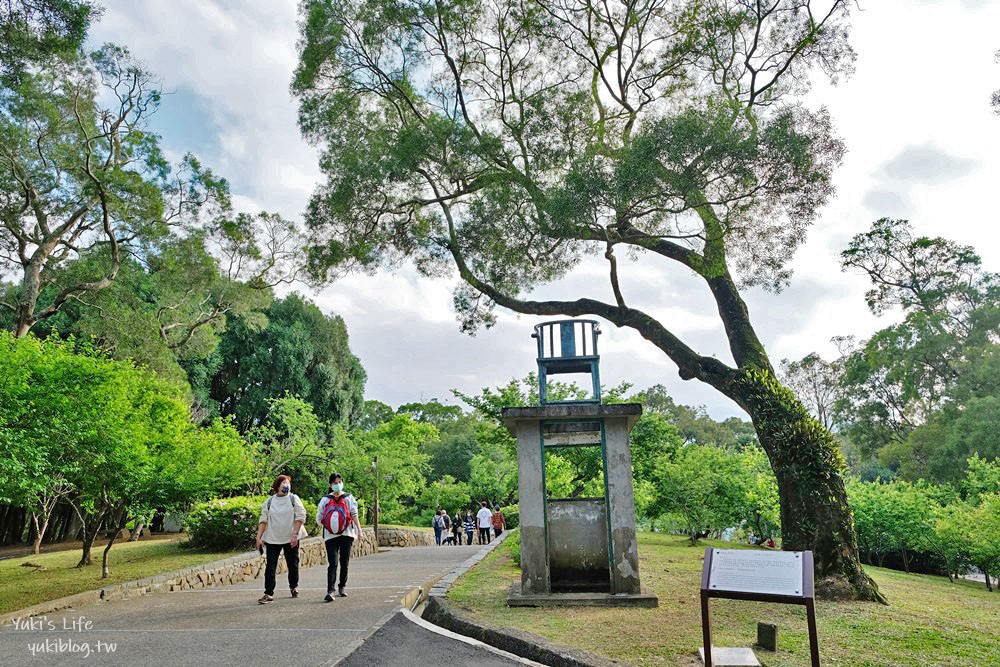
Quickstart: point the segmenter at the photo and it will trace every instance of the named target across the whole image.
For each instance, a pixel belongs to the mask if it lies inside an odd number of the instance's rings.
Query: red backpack
[[[347,501],[351,494],[343,494],[338,498],[331,495],[324,496],[329,500],[324,507],[320,523],[328,533],[336,535],[342,534],[351,523],[351,517],[350,508]]]

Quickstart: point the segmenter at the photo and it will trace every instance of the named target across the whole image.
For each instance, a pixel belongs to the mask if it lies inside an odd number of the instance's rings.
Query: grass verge
[[[95,543],[93,555],[94,564],[84,568],[75,568],[81,553],[76,550],[40,554],[0,561],[0,615],[43,602],[127,581],[144,578],[226,558],[238,552],[217,552],[188,548],[179,541],[158,541],[115,544],[110,553],[110,577],[102,580],[100,561],[103,547]],[[42,567],[27,566],[31,563]]]
[[[449,592],[448,599],[469,616],[499,626],[515,628],[542,635],[549,640],[638,665],[701,665],[696,653],[701,641],[699,588],[704,546],[689,547],[683,537],[642,532],[639,537],[640,570],[644,587],[660,597],[657,609],[593,608],[509,608],[504,604],[510,584],[521,577],[506,543],[462,577]],[[817,610],[821,655],[824,666],[863,667],[916,667],[1000,664],[1000,593],[989,593],[982,584],[964,581],[951,583],[944,577],[913,575],[881,568],[867,568],[890,602],[890,607],[876,604],[818,601]],[[767,667],[796,667],[809,665],[809,652],[804,607],[728,600],[712,600],[713,638],[716,646],[749,646],[755,640],[757,621],[776,623],[779,628],[779,652],[756,651],[761,663]],[[718,546],[733,547],[730,543],[707,542]]]

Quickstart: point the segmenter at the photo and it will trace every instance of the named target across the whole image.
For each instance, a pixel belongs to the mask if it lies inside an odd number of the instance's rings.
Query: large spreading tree
[[[847,0],[651,0],[604,2],[585,0],[338,0],[306,0],[303,4],[301,58],[293,85],[301,101],[300,123],[305,135],[322,146],[321,167],[328,177],[312,198],[307,217],[313,236],[311,268],[319,277],[413,260],[427,275],[457,270],[462,279],[454,300],[465,330],[494,322],[493,307],[540,316],[595,316],[639,332],[677,364],[681,378],[705,381],[749,413],[779,482],[784,547],[811,550],[824,588],[870,599],[882,597],[861,568],[842,476],[843,461],[834,438],[779,381],[753,325],[740,290],[753,286],[778,289],[789,279],[788,261],[833,190],[830,178],[843,153],[825,110],[806,106],[803,96],[816,73],[834,77],[851,69]],[[731,350],[732,362],[699,352],[659,320],[630,301],[619,276],[623,258],[641,253],[662,262],[664,269],[700,277],[715,304]],[[567,300],[532,300],[532,290],[566,276],[590,255],[607,261],[608,288]]]

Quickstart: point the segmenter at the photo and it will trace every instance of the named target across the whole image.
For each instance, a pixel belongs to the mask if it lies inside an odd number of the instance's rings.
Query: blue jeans
[[[441,542],[442,528],[437,526],[434,527],[434,528],[436,544],[440,546]]]

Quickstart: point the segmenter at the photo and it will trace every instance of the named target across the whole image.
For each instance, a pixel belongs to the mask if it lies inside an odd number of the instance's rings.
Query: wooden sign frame
[[[815,612],[814,594],[813,555],[811,551],[802,551],[802,595],[780,595],[710,589],[710,578],[714,549],[708,546],[705,552],[701,586],[701,608],[705,667],[713,667],[712,652],[711,624],[709,602],[710,598],[719,598],[801,605],[806,607],[811,658],[811,667],[820,667],[820,662]]]

